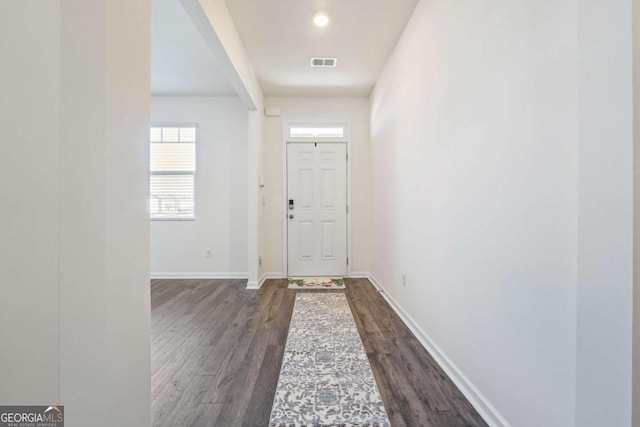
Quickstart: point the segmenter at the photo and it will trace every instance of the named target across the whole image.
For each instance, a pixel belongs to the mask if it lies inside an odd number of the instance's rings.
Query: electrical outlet
[[[205,251],[205,257],[208,258],[212,258],[212,250],[209,248],[208,247]]]
[[[406,273],[402,273],[402,286],[405,287],[407,286],[407,277]]]

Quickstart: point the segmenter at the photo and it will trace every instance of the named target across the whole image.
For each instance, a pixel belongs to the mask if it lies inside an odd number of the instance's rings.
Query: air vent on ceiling
[[[311,58],[311,67],[336,67],[337,62],[337,58]]]

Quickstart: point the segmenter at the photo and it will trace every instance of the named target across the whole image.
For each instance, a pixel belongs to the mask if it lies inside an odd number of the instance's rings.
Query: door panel
[[[287,202],[288,240],[288,275],[293,276],[310,276],[347,275],[347,223],[346,204],[347,200],[346,173],[346,143],[288,143],[287,148],[287,175],[288,201],[293,201],[293,210]]]
[[[299,244],[298,249],[298,260],[313,260],[313,221],[300,221],[298,224],[298,234],[299,238],[298,240]]]
[[[314,189],[313,180],[313,169],[300,169],[298,174],[299,198],[298,208],[300,209],[313,210],[313,187]]]
[[[336,258],[335,248],[336,238],[336,225],[334,221],[322,221],[322,260],[335,260]]]
[[[327,209],[336,209],[336,171],[332,169],[331,170],[323,169],[322,172],[322,188],[321,192],[322,198],[322,208],[326,210]]]

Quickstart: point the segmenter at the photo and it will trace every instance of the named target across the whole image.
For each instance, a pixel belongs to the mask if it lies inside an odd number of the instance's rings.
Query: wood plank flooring
[[[287,289],[287,280],[268,280],[259,291],[245,290],[245,280],[153,280],[151,286],[152,324],[152,411],[154,427],[211,426],[230,427],[234,426],[267,427],[276,387],[296,292],[306,292]],[[411,426],[430,427],[483,426],[487,425],[428,353],[366,279],[346,279],[346,294],[393,427]]]

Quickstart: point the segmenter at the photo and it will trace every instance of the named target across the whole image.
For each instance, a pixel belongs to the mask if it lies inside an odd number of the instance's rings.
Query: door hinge
[[[347,256],[346,262],[348,266],[349,264],[349,258]]]
[[[346,213],[349,213],[349,208],[347,204],[346,207]]]
[[[346,153],[346,161],[348,161],[348,153]]]

